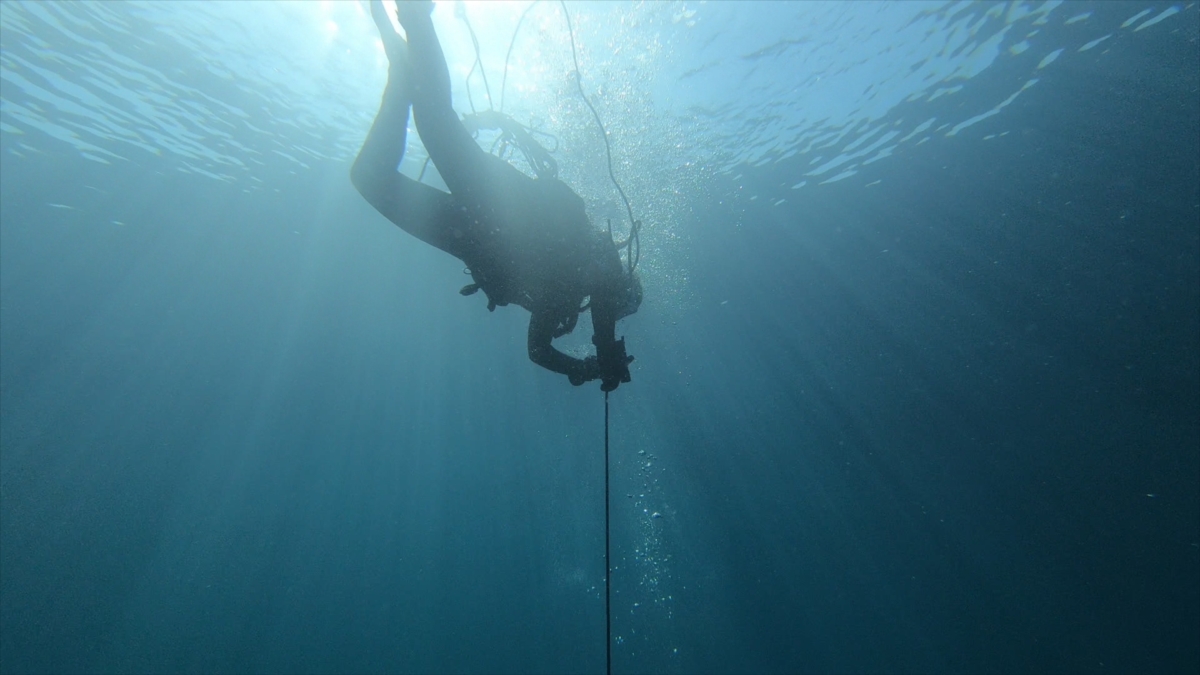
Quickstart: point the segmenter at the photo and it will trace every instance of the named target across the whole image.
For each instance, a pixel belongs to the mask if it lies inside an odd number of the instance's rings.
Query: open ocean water
[[[642,221],[643,308],[617,326],[635,357],[631,381],[610,396],[612,673],[1200,673],[1200,9],[1195,2],[691,2],[569,3],[584,88],[607,127],[617,175]],[[527,361],[524,310],[459,296],[462,264],[393,227],[352,190],[347,171],[379,105],[387,63],[363,2],[23,2],[3,0],[0,15],[0,668],[5,673],[589,673],[605,672],[604,406],[597,382],[578,388]],[[449,60],[457,110],[500,108],[539,131],[596,222],[629,226],[605,167],[602,137],[575,87],[569,35],[558,3],[438,3],[433,16]],[[412,135],[402,172],[419,175],[425,151]],[[569,345],[587,345],[586,316]],[[481,44],[478,68],[465,17]]]

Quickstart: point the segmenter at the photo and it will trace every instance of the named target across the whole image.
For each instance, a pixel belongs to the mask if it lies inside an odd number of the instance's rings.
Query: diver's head
[[[642,301],[643,295],[642,285],[636,272],[631,272],[624,277],[625,284],[622,289],[622,294],[619,301],[617,316],[618,320],[637,312]]]

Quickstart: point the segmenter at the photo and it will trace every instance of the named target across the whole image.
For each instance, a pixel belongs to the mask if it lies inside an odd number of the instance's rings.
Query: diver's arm
[[[572,383],[578,385],[598,377],[599,373],[595,359],[577,359],[563,353],[554,347],[552,343],[556,321],[549,313],[532,312],[530,320],[528,334],[528,348],[529,358],[536,364],[554,372],[567,375]]]
[[[593,344],[598,347],[602,345],[607,346],[616,342],[615,337],[615,326],[617,312],[613,297],[607,293],[602,296],[592,298],[591,307],[593,330]]]
[[[631,381],[628,366],[633,359],[626,354],[624,339],[619,340],[615,339],[615,326],[619,313],[619,303],[624,293],[620,281],[621,275],[619,261],[615,272],[616,278],[610,275],[608,283],[604,284],[591,298],[591,308],[593,327],[592,341],[596,348],[598,376],[602,381],[602,390],[606,392],[614,390],[622,383]]]

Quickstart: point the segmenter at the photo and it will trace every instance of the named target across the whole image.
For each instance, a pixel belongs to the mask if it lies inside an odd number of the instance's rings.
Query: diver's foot
[[[428,17],[432,12],[434,8],[434,3],[430,0],[396,0],[397,17],[399,21],[406,29],[415,21]]]
[[[377,27],[391,67],[407,68],[407,43],[396,31],[386,13],[382,0],[373,0],[370,4],[372,17]]]

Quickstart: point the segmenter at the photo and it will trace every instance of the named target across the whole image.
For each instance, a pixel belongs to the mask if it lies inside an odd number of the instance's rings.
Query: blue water
[[[632,381],[610,395],[612,673],[1184,673],[1200,671],[1200,33],[1196,3],[570,3],[583,87],[609,130],[615,173],[643,221],[644,306],[617,327],[633,356]],[[352,190],[347,171],[377,109],[387,63],[362,3],[4,2],[0,11],[0,665],[3,673],[593,673],[605,671],[604,406],[597,383],[578,388],[526,359],[526,312],[460,296],[462,264],[391,226]],[[569,36],[558,4],[538,2],[512,37],[526,4],[439,2],[433,16],[448,57],[459,111],[497,107],[554,138],[561,175],[586,199],[593,220],[626,228],[625,210],[608,178],[601,135],[575,87]],[[416,177],[427,156],[413,135],[402,171]],[[462,13],[476,30],[486,82],[470,69],[475,56]],[[587,318],[568,346],[587,346]]]

